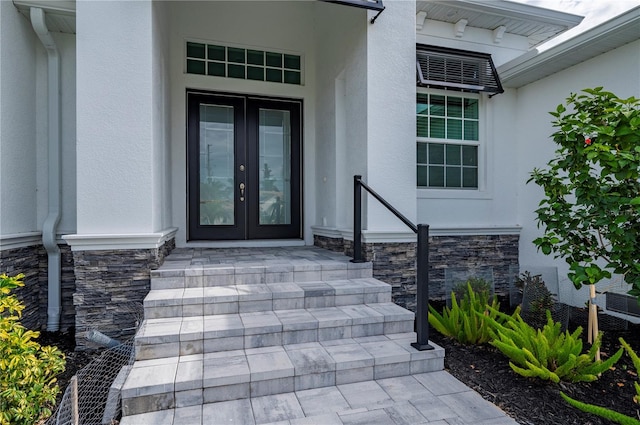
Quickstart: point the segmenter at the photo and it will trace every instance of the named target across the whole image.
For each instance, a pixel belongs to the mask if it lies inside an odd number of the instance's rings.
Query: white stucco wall
[[[498,66],[516,57],[529,50],[530,46],[527,37],[515,35],[505,32],[502,39],[497,42],[494,41],[493,31],[479,28],[467,27],[461,37],[455,37],[454,24],[426,19],[422,29],[416,30],[416,42],[422,44],[433,45],[451,48],[491,54],[495,65]]]
[[[19,13],[11,2],[0,2],[0,37],[3,41],[0,50],[0,190],[3,201],[0,207],[0,235],[20,234],[40,231],[47,214],[48,202],[48,117],[47,54],[35,34],[28,19]],[[61,167],[62,175],[62,189],[61,216],[58,228],[58,234],[74,232],[76,224],[75,109],[75,36],[68,34],[52,33],[60,58]]]
[[[416,122],[414,101],[415,97],[415,4],[411,2],[391,2],[373,25],[369,25],[367,37],[367,173],[366,177],[368,184],[414,223],[417,217],[416,206],[416,147],[415,134]],[[366,228],[370,231],[399,231],[411,233],[409,229],[375,200],[371,199],[367,205]]]
[[[162,61],[154,57],[154,33],[151,1],[124,2],[80,1],[76,3],[77,47],[77,195],[78,199],[77,218],[77,231],[79,235],[96,234],[143,234],[162,230],[162,209],[157,201],[160,191],[156,183],[156,164],[161,143],[153,138],[158,134],[155,124],[162,113],[154,110],[154,103],[160,90],[154,91],[155,84],[163,80],[153,73],[154,64]]]
[[[516,199],[518,195],[516,182],[513,178],[517,171],[515,132],[516,103],[517,93],[512,90],[507,90],[503,93],[494,96],[480,95],[480,102],[479,190],[418,189],[418,222],[429,223],[433,230],[451,234],[484,234],[517,233],[519,229]],[[417,43],[465,50],[490,54],[496,67],[528,51],[529,43],[526,37],[505,33],[500,42],[495,42],[493,32],[479,28],[467,27],[461,37],[455,37],[454,25],[427,19],[422,29],[417,31],[416,39]]]
[[[0,82],[0,236],[37,231],[37,173],[36,148],[37,150],[35,121],[36,111],[36,45],[37,39],[27,19],[20,15],[11,1],[1,1],[0,7]]]
[[[170,73],[169,19],[167,2],[155,1],[152,9],[153,17],[153,51],[152,55],[153,65],[153,102],[153,171],[152,188],[153,198],[152,205],[154,229],[165,229],[172,226],[171,203],[171,168],[170,164],[171,108],[170,90],[171,86]]]
[[[352,226],[353,208],[353,175],[357,174],[366,175],[367,145],[366,106],[367,99],[366,84],[367,79],[366,42],[366,33],[368,25],[367,12],[361,9],[317,2],[316,9],[316,49],[317,53],[316,130],[316,167],[315,184],[317,201],[316,225],[331,228],[348,228]]]
[[[75,49],[76,39],[74,34],[52,33],[60,54],[60,74],[61,164],[62,181],[61,216],[57,231],[58,235],[76,232],[76,54]],[[38,55],[38,112],[37,119],[38,131],[39,161],[38,178],[38,209],[39,215],[38,222],[39,228],[46,218],[48,205],[47,113],[47,63],[45,51],[38,41],[37,45]]]
[[[252,94],[299,99],[303,99],[303,179],[304,185],[303,208],[304,235],[306,243],[312,243],[311,225],[315,224],[315,186],[316,182],[315,159],[315,86],[316,76],[315,53],[315,2],[302,1],[294,2],[229,1],[203,2],[172,2],[169,9],[171,31],[170,40],[171,76],[171,118],[172,222],[179,230],[176,236],[177,246],[186,246],[186,204],[186,88],[211,91]],[[185,40],[195,40],[267,50],[291,52],[303,56],[304,85],[295,85],[186,74],[185,69]]]
[[[557,147],[550,137],[554,130],[551,117],[547,112],[553,110],[571,94],[586,88],[601,86],[620,97],[624,98],[640,96],[640,41],[636,41],[565,70],[557,74],[518,89],[516,108],[518,112],[517,121],[513,126],[513,132],[518,149],[517,153],[518,169],[516,176],[518,195],[518,220],[523,226],[520,243],[520,260],[521,268],[557,267],[562,299],[580,306],[586,299],[586,292],[576,292],[567,277],[568,267],[562,259],[554,260],[552,256],[548,256],[538,253],[532,241],[543,233],[536,225],[534,212],[543,196],[542,190],[534,184],[525,185],[534,167],[543,167],[552,158]]]

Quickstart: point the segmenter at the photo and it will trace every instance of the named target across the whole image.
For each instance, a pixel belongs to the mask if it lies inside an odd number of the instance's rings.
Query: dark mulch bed
[[[432,341],[446,349],[445,360],[445,367],[447,371],[483,396],[484,398],[498,406],[519,423],[525,425],[605,425],[611,422],[591,414],[584,413],[566,404],[559,394],[560,390],[575,399],[609,408],[633,417],[640,418],[640,405],[634,403],[635,390],[634,385],[638,378],[630,358],[625,353],[614,369],[603,374],[597,381],[589,383],[563,383],[557,384],[524,378],[512,371],[505,356],[491,345],[475,346],[465,346],[432,330],[430,336]],[[640,354],[640,326],[630,324],[627,331],[610,331],[603,333],[602,358],[615,353],[620,346],[618,337],[623,337]],[[569,324],[571,330],[576,324]]]
[[[45,346],[50,345],[56,346],[65,354],[66,362],[66,367],[64,372],[57,376],[57,380],[60,390],[57,399],[57,403],[59,403],[70,380],[78,371],[87,365],[101,354],[97,351],[75,351],[75,332],[72,328],[69,332],[52,332],[42,331],[37,341],[40,344]]]

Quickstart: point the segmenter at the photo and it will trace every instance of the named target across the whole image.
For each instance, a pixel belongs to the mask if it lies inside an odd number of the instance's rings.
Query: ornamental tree
[[[578,290],[583,284],[592,285],[616,273],[632,286],[629,294],[640,298],[640,100],[632,97],[623,100],[599,87],[585,90],[580,94],[573,94],[551,114],[555,117],[553,139],[558,146],[556,157],[549,161],[545,169],[534,169],[529,179],[544,189],[544,196],[536,212],[538,225],[544,228],[544,235],[534,240],[534,244],[545,254],[564,258],[570,267],[569,278]]]

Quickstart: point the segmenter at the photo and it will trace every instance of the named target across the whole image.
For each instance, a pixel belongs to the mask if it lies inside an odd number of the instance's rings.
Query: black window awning
[[[350,6],[379,11],[382,11],[384,8],[382,0],[321,0],[330,3],[340,4]]]
[[[385,7],[383,4],[382,0],[320,0],[325,2],[356,7],[371,10],[379,12],[369,21],[373,24],[377,19],[380,14],[384,11]]]
[[[490,54],[425,45],[417,45],[417,82],[419,86],[471,92],[484,92],[493,95],[504,92]]]

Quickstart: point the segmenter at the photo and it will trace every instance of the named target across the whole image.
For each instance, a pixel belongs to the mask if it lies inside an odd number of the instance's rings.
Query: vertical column
[[[162,36],[164,21],[163,8],[154,8],[152,1],[83,1],[77,1],[77,234],[64,236],[73,251],[76,288],[74,299],[76,310],[76,338],[79,349],[90,347],[85,338],[91,329],[97,329],[113,338],[124,339],[123,329],[132,329],[132,302],[141,303],[150,288],[150,270],[157,268],[174,246],[175,229],[165,229],[162,217],[167,204],[166,184],[163,180],[167,166],[166,137],[162,130],[167,114],[164,86],[167,74],[162,57],[167,44]]]
[[[415,101],[416,86],[415,81],[415,2],[388,2],[386,10],[381,14],[374,24],[369,24],[367,38],[367,92],[368,96],[367,109],[367,173],[365,179],[367,183],[412,221],[415,221],[417,213],[416,200],[416,174]],[[408,229],[376,202],[368,201],[366,228],[370,231],[382,231],[395,230],[406,233]]]
[[[136,234],[153,232],[153,179],[153,85],[152,56],[153,46],[152,5],[150,1],[118,2],[77,1],[77,234]]]

